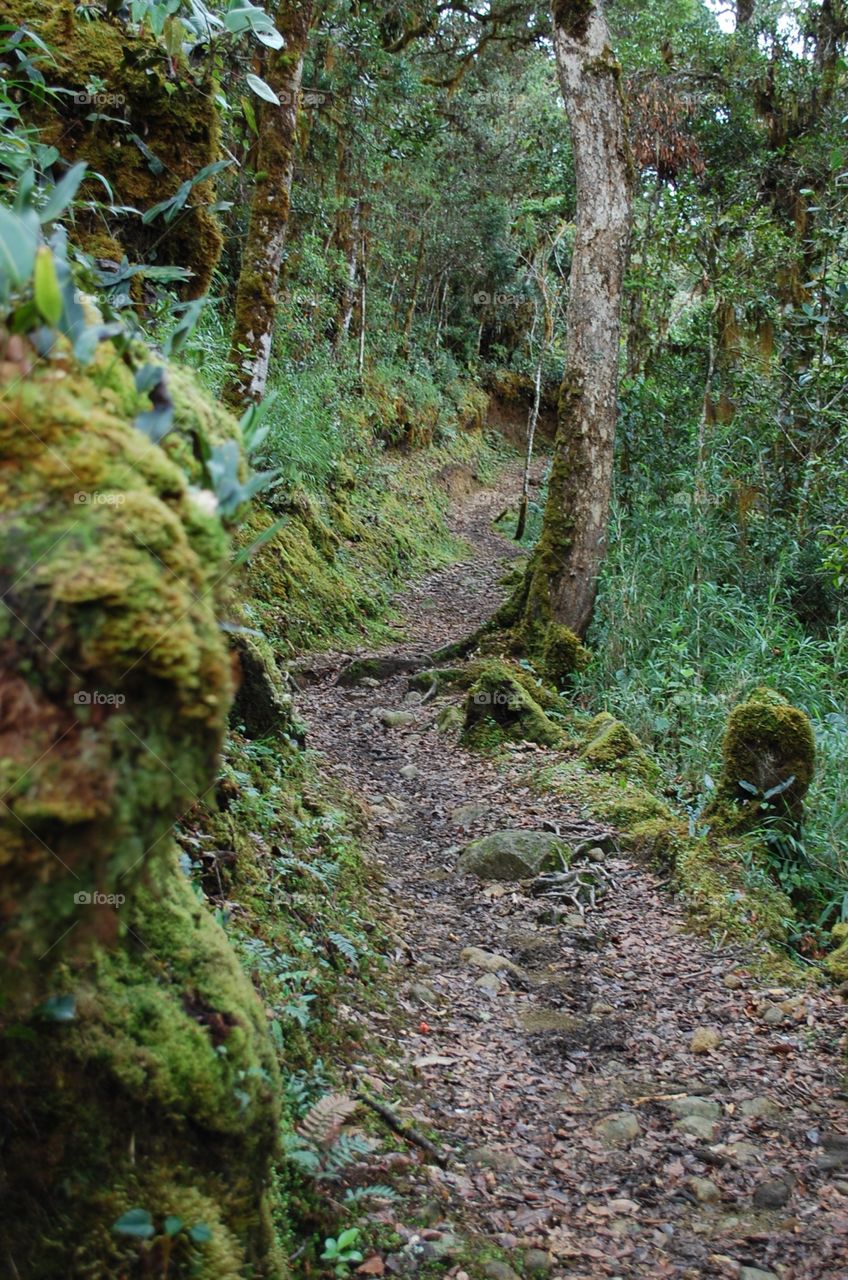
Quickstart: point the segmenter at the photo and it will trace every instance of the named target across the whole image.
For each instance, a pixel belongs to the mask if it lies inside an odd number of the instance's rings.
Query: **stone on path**
[[[485,880],[519,880],[534,877],[544,870],[558,865],[558,853],[569,859],[570,849],[564,841],[549,832],[526,830],[505,830],[492,833],[467,845],[458,859],[458,870]]]
[[[641,1127],[637,1116],[631,1112],[614,1113],[595,1124],[594,1131],[600,1138],[608,1144],[614,1146],[626,1145],[636,1139],[641,1134]]]
[[[722,1112],[721,1106],[716,1100],[695,1096],[688,1096],[669,1100],[667,1104],[669,1109],[676,1117],[681,1118],[692,1116],[697,1116],[712,1120],[720,1119]]]
[[[715,1027],[704,1026],[696,1029],[691,1037],[690,1044],[691,1052],[697,1055],[707,1055],[717,1049],[721,1041],[720,1033]]]
[[[472,945],[463,949],[460,957],[462,961],[471,966],[483,969],[492,974],[505,972],[517,977],[524,977],[523,970],[507,958]]]
[[[676,1126],[680,1131],[707,1142],[713,1141],[715,1131],[715,1126],[712,1121],[701,1115],[694,1114],[685,1116],[678,1120]]]

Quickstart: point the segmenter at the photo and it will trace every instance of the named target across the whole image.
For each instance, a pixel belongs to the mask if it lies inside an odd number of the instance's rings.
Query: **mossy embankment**
[[[145,1256],[178,1274],[222,1277],[283,1275],[285,1267],[271,1222],[269,1194],[280,1137],[280,1076],[265,1012],[226,935],[179,867],[173,827],[213,786],[233,691],[232,664],[221,622],[228,610],[228,534],[207,494],[194,487],[179,462],[194,432],[211,444],[239,430],[176,371],[173,378],[176,430],[158,447],[133,424],[150,406],[133,373],[149,357],[141,346],[122,351],[104,342],[88,369],[80,369],[62,343],[5,384],[0,409],[3,462],[0,498],[6,529],[0,633],[3,661],[0,737],[4,879],[2,997],[4,1254],[44,1277],[117,1275]],[[133,1209],[146,1214],[145,1230],[121,1234],[112,1225]]]

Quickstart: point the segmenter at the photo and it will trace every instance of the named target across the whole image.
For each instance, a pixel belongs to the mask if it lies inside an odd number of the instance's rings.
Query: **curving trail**
[[[374,858],[385,878],[386,913],[399,940],[391,982],[397,1007],[388,1014],[356,1013],[382,1052],[364,1065],[371,1090],[412,1117],[451,1156],[446,1170],[414,1157],[409,1198],[377,1215],[410,1241],[386,1262],[389,1273],[410,1274],[426,1260],[428,1273],[512,1280],[505,1263],[458,1261],[453,1233],[492,1243],[515,1270],[555,1277],[738,1277],[742,1280],[846,1280],[848,1276],[848,1114],[844,1056],[847,1007],[835,994],[768,989],[749,975],[739,951],[717,950],[685,930],[682,908],[637,861],[609,856],[617,887],[583,923],[540,924],[540,903],[507,886],[483,886],[454,873],[457,845],[493,830],[553,823],[567,836],[601,836],[602,830],[556,798],[537,795],[526,783],[542,749],[516,749],[502,768],[458,746],[456,730],[440,732],[435,723],[444,699],[421,703],[401,674],[368,688],[334,684],[343,656],[330,660],[299,696],[312,744],[325,755],[334,774],[368,802]],[[398,602],[410,639],[399,653],[419,656],[466,634],[489,614],[514,547],[493,531],[490,519],[506,505],[504,491],[480,489],[462,502],[453,522],[472,547],[470,558],[410,587]],[[512,961],[519,971],[490,974],[461,957],[473,945]],[[386,709],[410,711],[411,723],[388,729],[380,718]],[[693,1053],[693,1034],[704,1027],[715,1033],[710,1052]]]

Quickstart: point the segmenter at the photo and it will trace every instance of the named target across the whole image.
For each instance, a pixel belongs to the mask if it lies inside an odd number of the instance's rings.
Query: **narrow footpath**
[[[417,1152],[411,1217],[430,1226],[403,1227],[403,1203],[387,1207],[384,1220],[398,1225],[408,1244],[388,1260],[387,1273],[412,1275],[424,1262],[462,1280],[511,1280],[511,1267],[528,1275],[578,1278],[646,1277],[832,1280],[848,1279],[848,1117],[845,1046],[847,1006],[833,991],[772,989],[750,976],[740,949],[717,950],[686,928],[684,907],[637,859],[617,853],[612,835],[557,798],[539,795],[527,777],[548,753],[531,745],[516,748],[501,766],[458,745],[458,729],[440,730],[435,722],[447,703],[411,691],[404,673],[349,688],[335,681],[349,654],[317,663],[298,700],[313,746],[366,805],[391,928],[397,937],[396,970],[389,978],[400,1009],[390,1014],[360,1013],[385,1050],[375,1061],[354,1064],[373,1092],[411,1117],[450,1158],[444,1168]],[[455,872],[457,852],[468,840],[503,828],[558,830],[567,840],[591,841],[603,848],[615,886],[585,918],[545,924],[542,903],[506,884],[484,885]],[[409,641],[392,652],[411,658],[466,635],[491,612],[515,548],[492,528],[492,518],[507,505],[504,492],[487,488],[464,498],[453,525],[471,546],[470,558],[410,587],[398,602]],[[492,1244],[500,1260],[476,1267],[453,1258],[454,1236],[471,1230]],[[389,727],[386,712],[409,712]]]

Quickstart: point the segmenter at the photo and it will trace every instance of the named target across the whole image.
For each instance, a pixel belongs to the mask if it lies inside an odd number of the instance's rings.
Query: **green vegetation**
[[[304,738],[290,666],[311,649],[356,650],[398,637],[393,593],[463,554],[447,520],[452,504],[495,476],[541,414],[521,564],[487,625],[426,662],[411,688],[455,700],[438,717],[446,737],[515,762],[517,743],[535,743],[532,785],[579,801],[661,872],[711,938],[742,940],[765,969],[786,957],[834,983],[848,980],[847,537],[846,25],[829,3],[756,5],[732,32],[699,0],[622,0],[607,14],[629,111],[635,212],[623,318],[617,436],[602,440],[614,484],[610,524],[571,573],[597,604],[589,627],[573,622],[549,589],[584,530],[558,497],[572,483],[595,519],[598,473],[562,461],[584,385],[562,377],[566,357],[587,334],[564,332],[582,206],[552,55],[552,22],[579,43],[594,9],[582,2],[547,8],[281,3],[276,8],[182,0],[9,0],[0,30],[0,817],[4,946],[0,977],[5,1255],[44,1279],[112,1275],[231,1279],[350,1275],[371,1239],[362,1208],[394,1191],[345,1181],[373,1149],[367,1130],[348,1132],[353,1107],[332,1064],[352,1060],[361,1033],[344,1008],[378,1001],[385,938],[371,911],[358,805],[323,770]],[[267,397],[241,403],[246,334],[268,359]],[[258,211],[277,250],[261,270],[245,248]],[[498,529],[516,531],[519,482]],[[349,683],[386,673],[362,660]]]

